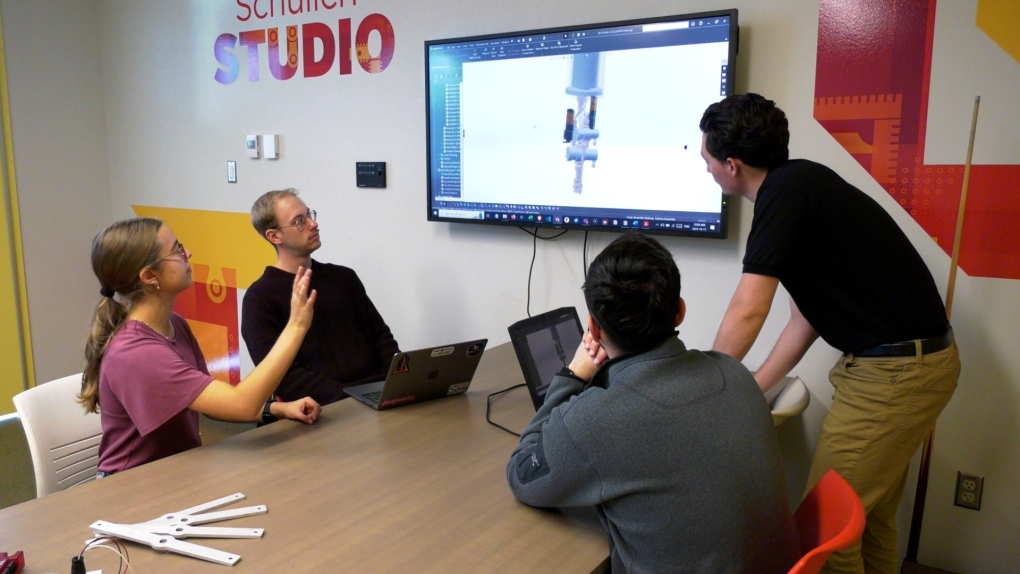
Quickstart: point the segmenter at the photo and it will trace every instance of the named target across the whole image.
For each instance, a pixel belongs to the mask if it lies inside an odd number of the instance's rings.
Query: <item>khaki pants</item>
[[[909,462],[955,390],[960,370],[959,356],[955,343],[945,350],[922,355],[917,341],[917,356],[886,358],[860,358],[844,354],[828,374],[835,390],[832,405],[826,418],[807,484],[809,490],[828,469],[835,469],[858,493],[866,510],[867,520],[861,543],[831,556],[822,572],[859,573],[899,573],[896,516],[904,489]]]

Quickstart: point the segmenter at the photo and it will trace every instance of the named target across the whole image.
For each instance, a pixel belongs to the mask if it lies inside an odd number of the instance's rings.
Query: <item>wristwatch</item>
[[[271,405],[275,402],[276,397],[272,396],[265,404],[262,413],[262,423],[265,424],[276,422],[279,419],[271,413]]]

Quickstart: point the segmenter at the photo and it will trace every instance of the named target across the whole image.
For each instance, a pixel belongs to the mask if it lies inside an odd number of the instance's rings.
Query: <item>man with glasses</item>
[[[309,209],[293,188],[267,192],[256,201],[251,210],[251,221],[257,232],[274,246],[278,259],[246,291],[242,306],[241,331],[250,355],[257,366],[264,359],[287,322],[290,306],[290,295],[295,274],[299,266],[313,270],[310,287],[318,292],[315,318],[292,365],[274,394],[287,402],[307,395],[323,405],[345,398],[342,388],[385,378],[392,356],[400,350],[390,330],[369,298],[361,281],[351,268],[314,261],[310,255],[322,245],[315,210]]]

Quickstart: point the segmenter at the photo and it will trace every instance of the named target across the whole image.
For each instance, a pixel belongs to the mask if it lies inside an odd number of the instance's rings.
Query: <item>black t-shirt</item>
[[[342,388],[384,379],[393,356],[400,349],[389,328],[367,295],[364,285],[353,270],[346,267],[312,261],[312,275],[309,289],[317,291],[314,318],[294,360],[275,392],[286,401],[293,401],[309,395],[323,406],[345,398]],[[270,265],[261,277],[247,289],[242,303],[241,332],[253,361],[257,366],[266,358],[289,319],[294,275]]]
[[[826,342],[844,352],[860,351],[877,345],[940,336],[948,327],[945,309],[930,272],[917,252],[890,216],[878,203],[825,166],[805,160],[791,160],[769,171],[758,192],[743,265],[743,272],[778,278],[809,322]]]

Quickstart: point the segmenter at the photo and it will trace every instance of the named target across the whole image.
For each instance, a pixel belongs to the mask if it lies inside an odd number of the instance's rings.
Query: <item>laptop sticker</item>
[[[430,356],[435,357],[446,356],[452,354],[454,350],[453,345],[448,347],[439,348],[433,349]]]
[[[482,353],[485,347],[485,343],[474,343],[468,347],[467,352],[466,351],[468,357],[474,357]]]
[[[452,385],[448,388],[447,396],[456,394],[463,393],[468,389],[470,383],[469,382],[465,383],[460,383]]]
[[[396,405],[415,402],[416,398],[414,395],[410,395],[399,398],[391,399],[387,400],[380,404],[380,408],[386,407],[390,407]]]
[[[392,374],[400,374],[409,372],[409,365],[410,359],[409,355],[404,354],[401,358],[397,365]]]

